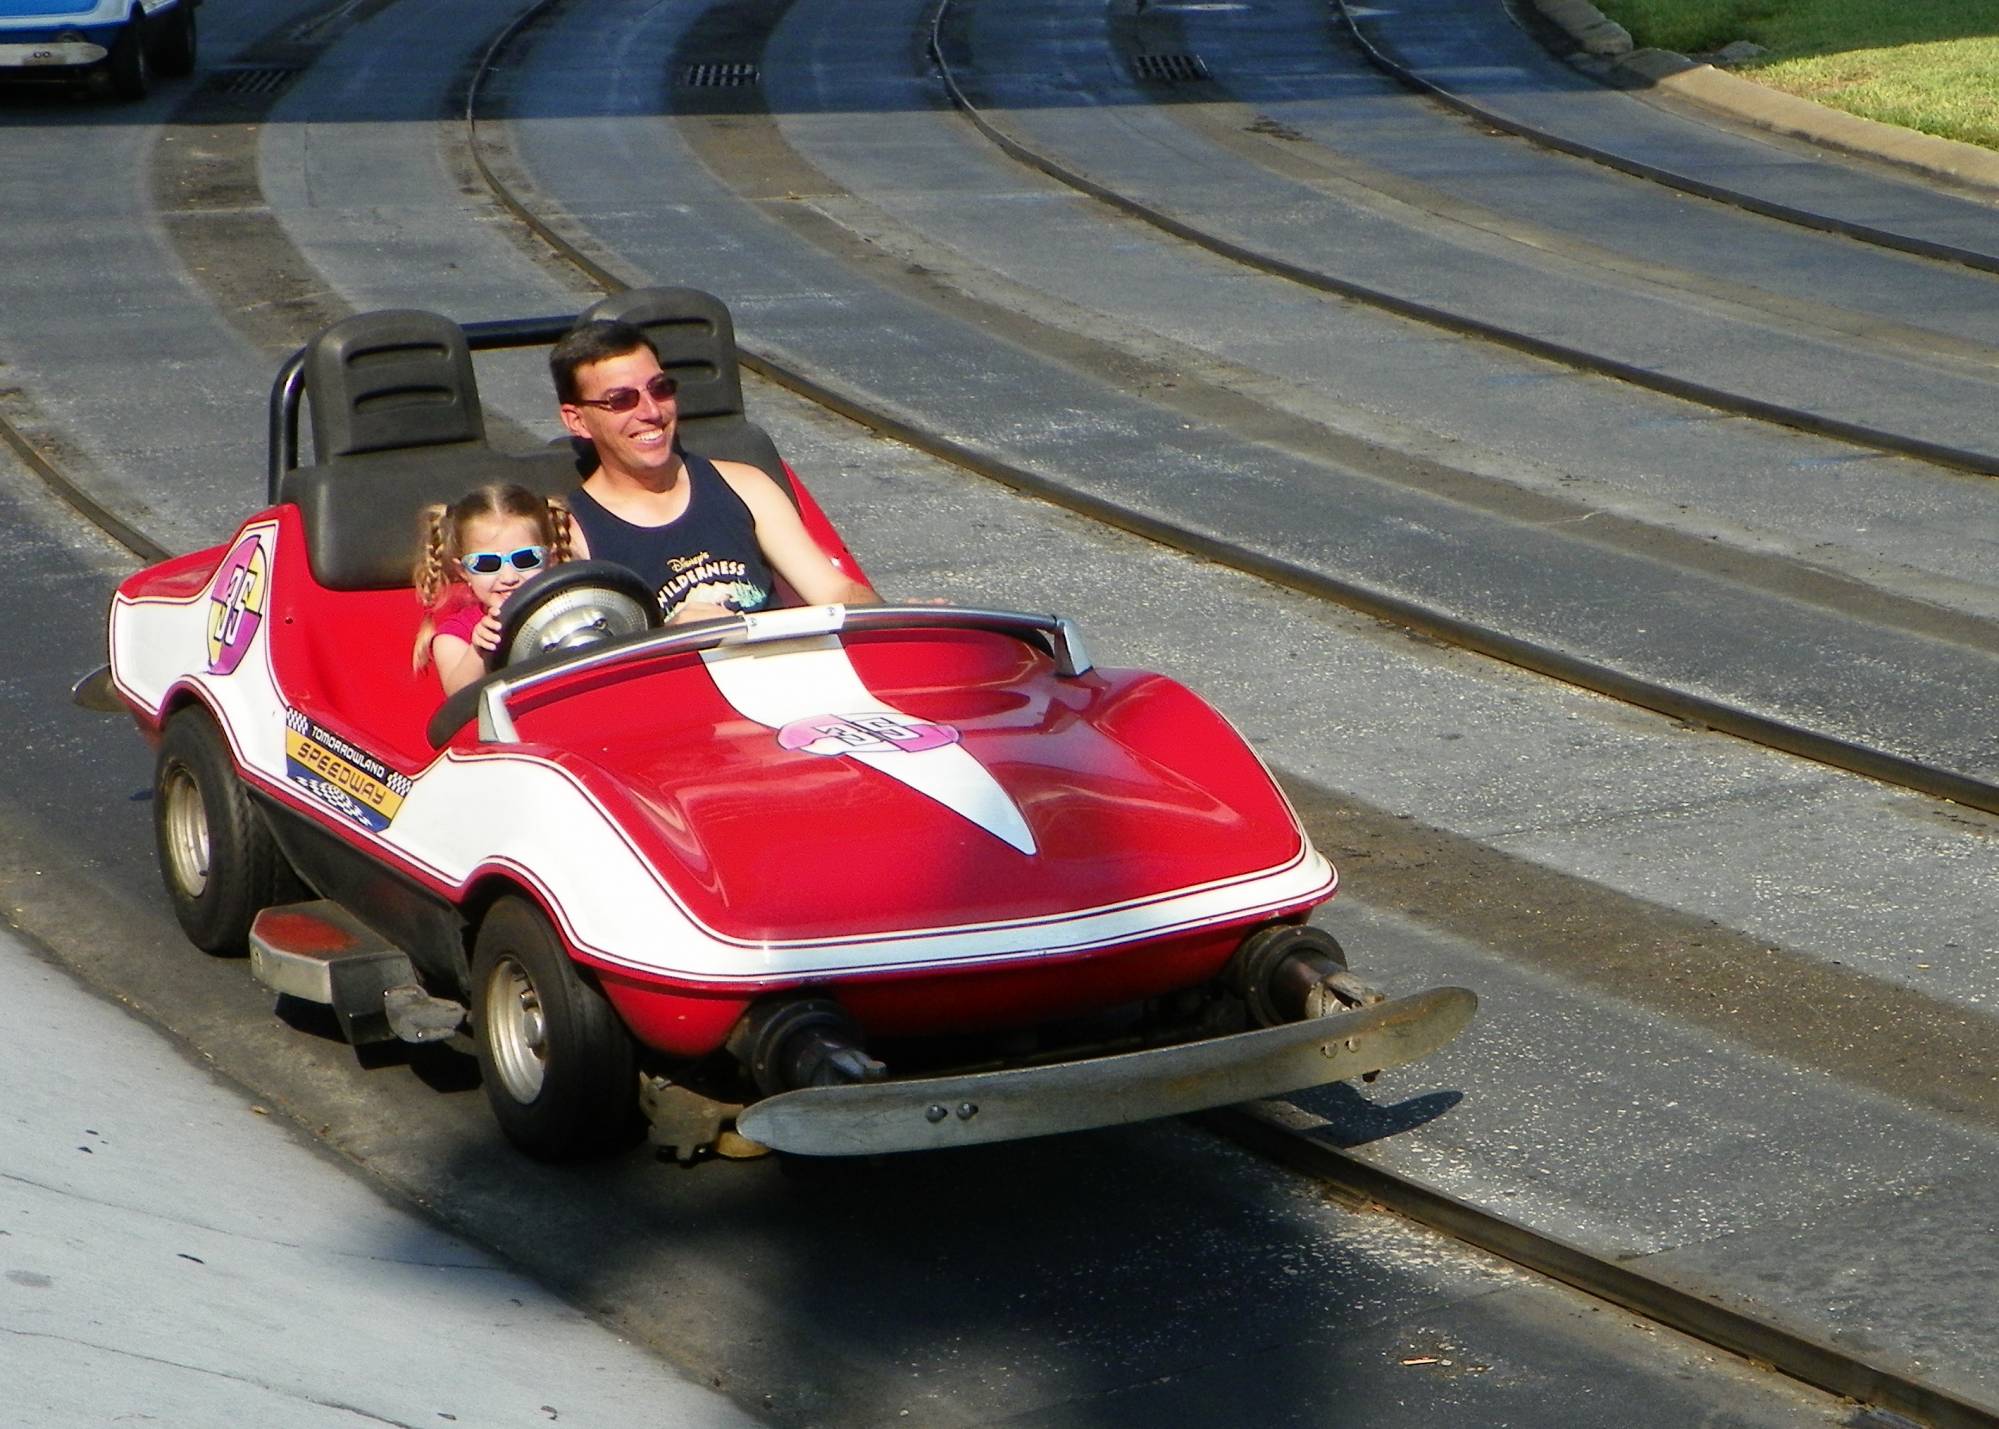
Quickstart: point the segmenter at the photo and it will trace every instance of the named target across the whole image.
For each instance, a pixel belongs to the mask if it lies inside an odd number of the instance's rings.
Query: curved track
[[[1014,158],[1163,232],[1265,273],[1455,333],[1740,416],[1756,418],[1877,450],[1986,474],[1999,473],[1999,456],[1979,444],[1986,434],[1954,413],[1940,416],[1942,428],[1964,434],[1953,442],[1924,435],[1918,420],[1985,397],[1997,349],[1894,331],[1881,319],[1863,326],[1827,307],[1813,312],[1805,302],[1759,304],[1791,331],[1759,333],[1764,338],[1792,336],[1804,346],[1779,358],[1783,373],[1830,365],[1849,398],[1858,376],[1889,389],[1874,418],[1847,416],[1836,392],[1819,401],[1748,363],[1713,360],[1745,345],[1722,307],[1752,308],[1757,294],[1695,272],[1617,261],[1616,255],[1482,212],[1440,195],[1394,192],[1393,200],[1539,250],[1568,247],[1576,276],[1587,278],[1591,265],[1634,280],[1627,294],[1605,286],[1565,293],[1517,269],[1475,273],[1465,290],[1435,294],[1409,280],[1413,274],[1451,264],[1448,249],[1410,250],[1409,234],[1392,231],[1378,241],[1380,264],[1352,261],[1344,213],[1312,228],[1340,230],[1342,238],[1285,252],[1273,231],[1258,232],[1237,213],[1233,233],[1220,222],[1174,211],[1180,176],[1133,167],[1107,183],[1062,157],[1055,144],[1017,136],[991,118],[954,70],[945,41],[947,8],[940,10],[932,43],[953,100],[992,141]],[[1643,304],[1645,283],[1667,290],[1662,296],[1705,295],[1714,332],[1699,345],[1705,361],[1660,362],[1656,346],[1631,346],[1621,334],[1665,327],[1657,309]],[[1934,381],[1954,358],[1968,384],[1939,393],[1940,403],[1913,413],[1895,405],[1915,385]],[[1626,308],[1583,330],[1553,330],[1548,317],[1572,302],[1607,310],[1623,299]],[[1112,40],[1130,65],[1173,48],[1165,36],[1121,35]],[[1274,187],[1252,209],[1285,209],[1295,203]],[[1867,239],[1888,235],[1854,225],[1843,236]],[[1843,337],[1863,348],[1849,355],[1830,345]],[[1897,383],[1893,371],[1913,358],[1919,364]],[[1294,142],[1307,136],[1295,130],[1270,137]],[[1794,222],[1807,214],[1771,214]],[[1337,268],[1334,252],[1352,265]]]
[[[1997,469],[1985,427],[1963,404],[1989,394],[1995,353],[1989,328],[1967,313],[1989,310],[1990,283],[1977,273],[1950,277],[1820,246],[1809,265],[1787,251],[1778,260],[1799,270],[1789,293],[1759,286],[1781,278],[1777,265],[1758,266],[1773,237],[1718,213],[1683,216],[1674,228],[1695,230],[1697,242],[1676,248],[1664,234],[1626,254],[1594,233],[1600,204],[1632,201],[1610,177],[1561,207],[1487,207],[1478,184],[1424,183],[1424,161],[1376,173],[1356,170],[1384,147],[1321,131],[1313,121],[1309,84],[1269,84],[1259,50],[1236,61],[1236,51],[1272,32],[1309,35],[1316,15],[1278,5],[1247,39],[1212,23],[1198,55],[1208,80],[1172,86],[1176,103],[1140,108],[1162,86],[1139,77],[1143,57],[1189,51],[1188,23],[1143,12],[1128,22],[1051,5],[984,25],[975,0],[955,0],[941,9],[933,42],[954,100],[1014,156],[1128,213],[1260,270],[1442,327],[1724,410],[1988,474]],[[1285,132],[1242,126],[1254,140],[1218,133],[1213,104],[1240,91],[1254,99],[1279,94],[1291,103]],[[1102,143],[1087,124],[1106,107],[1143,114],[1125,121],[1138,143]],[[1323,146],[1346,161],[1315,177],[1307,163]],[[1022,53],[1057,55],[1053,73],[1021,62]],[[1721,253],[1754,283],[1727,278],[1714,258]],[[1226,208],[1207,196],[1226,182]]]
[[[923,334],[932,350],[877,354],[882,367],[870,373],[827,351],[827,336],[813,331],[795,356],[773,362],[871,425],[1160,539],[1635,702],[1986,809],[1996,806],[1987,660],[1999,645],[1986,614],[1959,614],[1926,589],[1910,598],[1811,561],[1775,562],[1608,511],[1491,481],[1444,463],[1397,461],[1322,426],[1182,376],[1188,406],[1206,406],[1249,440],[1224,452],[1226,466],[1256,479],[1219,513],[1203,491],[1075,474],[1105,461],[1101,443],[967,440],[957,408],[972,395],[937,366],[933,344],[958,342],[950,333]],[[690,140],[714,172],[787,173],[803,194],[851,197],[787,146],[759,141],[756,127],[700,114],[711,98],[697,95]],[[1051,408],[1079,404],[1075,381],[1059,364],[1092,361],[1091,344],[973,302],[960,304],[961,321],[1018,328],[1007,336],[1036,350],[1013,379],[1023,392],[1046,393]],[[1190,444],[1133,400],[1128,382],[1095,382],[1085,406],[1141,460],[1186,461]],[[819,218],[780,217],[843,259],[851,242]],[[910,292],[881,316],[898,333],[937,323],[909,313],[909,301],[938,302],[936,292]],[[723,51],[756,53],[755,10],[732,16]],[[1346,538],[1293,521],[1301,498],[1344,525]],[[1837,688],[1805,676],[1802,665],[1850,671]],[[1562,569],[1568,588],[1550,591],[1532,572]],[[1669,628],[1645,630],[1649,613],[1672,609]],[[572,164],[588,174],[612,167],[586,154]],[[1781,651],[1755,637],[1782,630]],[[1592,521],[1582,541],[1563,528]],[[838,95],[815,100],[841,112]]]
[[[962,441],[842,380],[842,375],[745,349],[745,365],[838,413],[979,474],[1163,544],[1395,622],[1421,633],[1625,701],[1923,793],[1999,812],[1999,785],[1984,772],[1985,750],[1958,750],[1932,759],[1914,757],[1686,686],[1668,684],[1620,662],[1467,618],[1455,611],[1250,542],[1237,534],[1206,531],[1015,460],[985,444]],[[477,137],[479,87],[475,81],[467,96],[474,160],[499,202],[592,281],[611,291],[635,279],[599,261],[545,220],[496,173]],[[1994,632],[1981,622],[1958,622],[1942,611],[1906,607],[1889,617],[1923,635],[1965,640],[1988,653],[1999,653]],[[1909,703],[1924,706],[1939,698],[1952,709],[1950,717],[1978,740],[1980,709],[1966,711],[1959,690],[1942,697],[1932,689]],[[538,6],[519,17],[488,51],[489,61],[546,7]],[[1961,655],[1940,650],[1941,670],[1948,671]],[[1887,723],[1907,728],[1907,706],[1890,716]],[[1966,682],[1972,691],[1986,684],[1982,671]],[[1967,773],[1956,765],[1966,755],[1979,772]],[[1853,590],[1835,590],[1831,598],[1853,600]]]
[[[1415,7],[1400,5],[1357,7],[1342,1],[1339,12],[1372,63],[1411,87],[1505,132],[1667,187],[1797,225],[1924,257],[1999,273],[1999,244],[1993,237],[1990,193],[1969,186],[1962,192],[1920,183],[1889,165],[1872,174],[1800,146],[1785,149],[1766,134],[1738,135],[1719,129],[1714,115],[1692,116],[1667,105],[1660,114],[1627,108],[1607,132],[1600,107],[1589,105],[1598,85],[1586,75],[1606,67],[1572,51],[1573,44],[1525,5],[1490,6],[1464,0]]]
[[[1337,174],[1333,183],[1300,176],[1291,156],[1273,157],[1273,146],[1320,137],[1299,120],[1327,105],[1322,87],[1264,85],[1283,98],[1304,87],[1309,95],[1278,136],[1246,148],[1239,136],[1214,133],[1232,124],[1254,133],[1229,106],[1189,101],[1145,113],[1143,141],[1121,148],[1099,142],[1088,126],[1105,107],[1141,103],[1144,79],[1106,80],[1106,73],[1139,76],[1142,56],[1187,55],[1178,19],[1119,21],[1115,7],[1099,35],[1069,10],[1040,16],[1060,65],[1031,67],[1007,46],[1033,45],[1036,15],[1010,6],[998,37],[997,75],[960,76],[951,55],[971,47],[978,8],[969,0],[946,0],[936,14],[931,42],[951,96],[985,135],[1016,159],[1165,232],[1263,272],[1465,334],[1733,412],[1981,472],[1997,470],[1984,452],[1910,432],[1956,429],[1975,442],[1988,437],[1999,349],[1978,345],[1964,352],[1972,387],[1954,391],[1930,370],[1898,382],[1891,374],[1905,357],[1869,347],[1870,332],[1913,307],[1913,293],[1936,282],[1928,271],[1880,275],[1852,286],[1887,298],[1881,310],[1860,320],[1805,310],[1807,301],[1761,293],[1765,338],[1792,332],[1814,347],[1841,327],[1852,332],[1844,369],[1828,350],[1785,355],[1743,335],[1723,305],[1744,306],[1739,286],[1685,270],[1639,275],[1636,259],[1608,266],[1600,245],[1477,206],[1475,196],[1419,188],[1417,177]],[[1771,618],[1745,604],[1717,599],[1714,627],[1701,633],[1703,680],[1732,685],[1732,700],[1695,692],[1691,663],[1680,664],[1681,680],[1660,678],[1663,652],[1613,648],[1616,640],[1580,641],[1566,630],[1538,641],[1463,615],[1440,589],[1432,602],[1387,601],[1363,582],[1345,580],[1320,587],[1392,618],[1615,696],[1991,811],[1999,797],[1982,737],[1967,744],[1942,736],[1931,759],[1897,755],[1889,740],[1833,731],[1842,720],[1789,713],[1746,669],[1722,674],[1714,651]],[[1418,224],[1389,211],[1414,206],[1471,234],[1499,233],[1538,254],[1568,254],[1575,277],[1539,285],[1510,259],[1452,257]],[[1994,289],[1982,281],[1955,300],[1948,286],[1928,299],[1927,315],[1940,327],[1896,334],[1927,362],[1947,361],[1963,340],[1947,331],[1954,300],[1992,312]],[[1268,183],[1244,185],[1229,178],[1234,200],[1225,207],[1188,183],[1191,144],[1153,133],[1164,125],[1212,146],[1211,172],[1236,168],[1244,158],[1267,166]],[[1672,312],[1617,312],[1604,278],[1630,277],[1629,300],[1647,301],[1646,288],[1664,284],[1683,306]],[[1935,611],[1910,621],[1918,632],[1992,648],[1990,630],[1972,633]],[[1780,387],[1791,373],[1823,388],[1832,409],[1762,395],[1772,374]],[[1775,257],[1823,288],[1845,288],[1824,261],[1780,253]],[[1427,298],[1434,268],[1470,266],[1469,284]],[[1595,316],[1576,340],[1550,336],[1545,324],[1556,315],[1573,325],[1581,309]],[[1867,403],[1872,393],[1895,429],[1834,415]],[[1229,37],[1211,35],[1202,70],[1226,86],[1229,71],[1214,58]],[[1868,661],[1815,643],[1809,658],[1823,668]],[[1747,235],[1696,240],[1740,263]],[[1392,130],[1411,154],[1429,154],[1434,134]],[[1496,299],[1522,313],[1519,321],[1490,318]],[[1993,667],[1980,660],[1975,686],[1996,688]],[[1003,122],[982,113],[982,102],[1007,105]],[[1368,225],[1389,225],[1393,239],[1367,239]],[[1568,201],[1587,212],[1614,196]],[[987,102],[967,90],[977,82],[993,95]],[[1841,593],[1826,603],[1859,612]],[[1180,118],[1221,107],[1225,117]],[[1604,579],[1613,585],[1633,578],[1621,571]],[[1302,204],[1312,219],[1301,228],[1296,211]],[[1683,304],[1706,293],[1709,307]],[[1244,84],[1259,101],[1274,95]],[[1702,375],[1716,368],[1729,385]],[[1937,651],[1946,668],[1959,656]],[[1768,651],[1749,658],[1764,669]]]
[[[1488,476],[1447,463],[1396,453],[1388,457],[1329,420],[1323,406],[1292,414],[1264,394],[1246,395],[1239,386],[1180,376],[1181,411],[1196,411],[1206,420],[1240,419],[1249,439],[1237,450],[1227,440],[1160,439],[1161,426],[1130,395],[1161,374],[1160,348],[1139,344],[1119,354],[1112,343],[1096,344],[1045,318],[1045,307],[1036,305],[1000,330],[1020,351],[976,351],[972,387],[986,395],[1016,383],[1017,408],[1029,408],[1052,389],[1068,384],[1065,410],[1099,410],[1094,399],[1101,391],[1114,399],[1104,406],[1121,409],[1109,433],[1093,433],[1082,448],[1030,429],[1026,442],[1013,443],[995,426],[939,419],[965,392],[948,381],[897,383],[908,374],[882,370],[882,365],[839,355],[840,321],[851,335],[858,302],[869,319],[881,315],[850,289],[812,317],[825,322],[817,333],[812,322],[786,324],[786,311],[813,308],[819,294],[836,294],[835,279],[815,287],[811,253],[835,252],[852,259],[853,235],[870,223],[872,236],[887,248],[909,239],[880,218],[889,208],[879,193],[871,216],[852,191],[824,184],[825,170],[794,161],[811,146],[794,125],[787,142],[793,146],[790,166],[759,162],[746,175],[766,189],[801,178],[819,181],[806,203],[759,194],[754,201],[766,210],[785,206],[814,212],[781,217],[774,226],[787,232],[786,290],[766,297],[752,284],[705,280],[713,286],[754,295],[738,307],[754,340],[767,336],[763,369],[835,402],[839,409],[968,465],[1063,497],[1079,508],[1114,515],[1119,522],[1183,546],[1274,574],[1306,589],[1341,589],[1318,565],[1263,553],[1252,537],[1223,523],[1182,521],[1159,517],[1161,491],[1136,483],[1122,488],[1079,478],[1093,452],[1139,452],[1158,462],[1174,451],[1226,468],[1263,477],[1286,456],[1296,459],[1296,476],[1280,482],[1270,498],[1273,530],[1282,531],[1287,508],[1295,524],[1301,493],[1321,497],[1329,449],[1356,469],[1360,486],[1401,484],[1427,496],[1441,492],[1457,507],[1544,522],[1569,515],[1587,517],[1596,509],[1579,502],[1567,512],[1556,506],[1530,506],[1528,496],[1499,492]],[[241,336],[266,343],[296,339],[319,317],[344,305],[367,306],[379,301],[371,283],[393,301],[394,278],[369,272],[369,254],[398,223],[395,200],[430,201],[438,189],[428,183],[407,183],[407,195],[377,194],[373,203],[350,204],[338,213],[314,213],[308,184],[289,194],[272,152],[296,149],[303,154],[302,170],[311,168],[310,131],[284,133],[275,126],[263,135],[261,157],[238,146],[234,182],[261,186],[268,211],[253,216],[262,234],[244,240],[243,252],[256,254],[254,269],[211,281],[226,292],[232,282],[252,292],[269,292],[265,269],[288,271],[295,282],[295,307],[273,316],[259,300],[236,309],[230,321]],[[473,148],[489,179],[511,196],[519,212],[533,214],[542,231],[595,270],[592,276],[609,280],[684,278],[678,264],[662,269],[644,256],[663,250],[623,246],[615,218],[565,199],[587,190],[595,175],[548,167],[548,156],[566,153],[562,138],[528,133],[539,92],[519,73],[508,77],[516,92],[506,97],[509,116],[501,150],[490,155],[481,145]],[[1820,572],[1793,570],[1785,578],[1808,588],[1782,590],[1781,599],[1806,612],[1837,610],[1843,604],[1873,601],[1867,616],[1891,636],[1883,648],[1920,634],[1934,618],[1927,605],[1889,581],[1885,589],[1863,581],[1839,582]],[[920,290],[927,313],[943,312],[953,321],[924,332],[916,321],[891,331],[883,346],[907,344],[912,370],[928,364],[933,373],[951,367],[950,344],[968,342],[967,316],[988,316],[995,303],[974,304],[954,282],[927,283],[922,275],[903,274],[897,296]],[[762,160],[785,159],[762,135],[729,134],[743,107],[716,104],[711,114],[683,113],[678,124],[694,136],[689,145],[698,163],[675,174],[681,186],[698,180],[703,163],[712,179],[715,161],[750,154]],[[690,27],[676,42],[674,72],[702,50],[724,51],[751,35],[769,73],[775,69],[768,39],[786,19],[785,7],[764,7],[747,30],[727,8],[709,12],[710,28]],[[508,239],[487,240],[483,258],[495,267],[486,297],[461,292],[470,303],[453,309],[462,317],[494,315],[479,302],[503,303],[507,289],[520,282],[516,265],[534,266]],[[225,201],[177,219],[182,252],[194,267],[216,253],[214,229],[243,222]],[[1934,1414],[1954,1401],[1951,1392],[1926,1386],[1919,1373],[1897,1377],[1889,1370],[1887,1401]],[[1611,517],[1628,522],[1630,528],[1606,544],[1613,553],[1685,536],[1630,515]],[[548,33],[521,40],[537,57],[563,45],[565,19],[586,19],[590,7],[571,5],[543,16]],[[645,105],[649,97],[642,84],[625,95],[614,82],[589,105],[567,104],[566,113],[615,115],[625,103]],[[1370,608],[1397,611],[1395,587],[1349,580],[1346,598]],[[350,122],[381,123],[380,142],[405,150],[411,134],[389,132],[401,119],[393,114],[365,112],[345,116]],[[1959,649],[1980,650],[1983,615],[1964,615],[1950,628]],[[1554,545],[1515,564],[1519,572],[1543,562],[1572,573],[1576,564],[1563,545]],[[1078,386],[1076,369],[1107,353],[1120,359],[1099,365],[1117,380],[1098,386]],[[123,494],[114,479],[95,480],[87,471],[75,481],[81,491],[108,491],[106,506],[117,507]],[[359,23],[373,19],[377,25],[396,22],[395,6],[377,6],[362,16],[337,6],[333,15]],[[187,186],[188,166],[176,171],[171,162],[155,170],[155,189]],[[417,92],[406,97],[413,114],[435,113],[435,98]],[[806,41],[793,35],[785,42],[807,54],[830,30],[811,30]],[[340,41],[337,25],[312,32],[321,50]],[[1405,554],[1403,576],[1424,563],[1420,541]],[[1771,594],[1766,574],[1744,582],[1750,596]],[[507,53],[504,36],[485,49],[481,67]],[[1402,599],[1403,611],[1436,619],[1422,601]],[[1677,567],[1662,563],[1684,579],[1702,574],[1701,564]],[[323,276],[339,274],[334,285],[345,301],[322,291]],[[451,169],[454,146],[447,141],[440,149],[442,169]],[[746,274],[768,255],[745,249]],[[194,170],[213,175],[214,155],[205,155]],[[1474,542],[1468,535],[1447,543],[1445,549],[1464,550]],[[633,163],[630,153],[611,155],[611,166]],[[1366,811],[1345,809],[1341,818],[1366,820]],[[1962,1114],[1970,1088],[1953,1091]],[[863,261],[859,269],[879,283],[879,261],[873,271]],[[550,182],[551,176],[575,180],[575,190]],[[673,98],[685,108],[690,97],[680,86]],[[40,450],[31,422],[23,439]],[[636,213],[638,223],[659,217],[656,210]],[[807,246],[798,245],[797,234],[814,229]],[[1421,532],[1426,523],[1404,516],[1404,523]],[[745,173],[729,176],[740,192]],[[614,66],[611,72],[623,83],[626,71]],[[314,236],[303,246],[294,246],[307,231]],[[343,221],[353,227],[345,234],[336,230]],[[1036,351],[1034,340],[1044,338],[1047,345]],[[286,1054],[273,1050],[273,1065]],[[1452,860],[1470,852],[1453,849]],[[643,33],[636,52],[645,54]],[[1350,502],[1330,509],[1350,511]],[[475,84],[472,105],[481,101]],[[803,19],[811,7],[798,6]],[[1848,1355],[1849,1366],[1862,1358]]]

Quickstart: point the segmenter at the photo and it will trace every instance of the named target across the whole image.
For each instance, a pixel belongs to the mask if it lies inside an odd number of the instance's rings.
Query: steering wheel
[[[614,562],[587,560],[558,564],[520,587],[504,604],[496,649],[488,655],[488,668],[497,669],[546,655],[582,649],[605,641],[642,632],[663,622],[654,593],[636,573]]]

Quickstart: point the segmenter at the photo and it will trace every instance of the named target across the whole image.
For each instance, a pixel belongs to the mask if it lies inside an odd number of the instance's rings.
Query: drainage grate
[[[754,85],[759,82],[758,65],[751,63],[699,63],[688,65],[683,71],[682,82],[685,87],[737,87]]]
[[[1201,81],[1209,78],[1208,68],[1198,56],[1190,54],[1140,54],[1133,57],[1133,66],[1138,78],[1155,82],[1174,83]]]
[[[210,92],[233,96],[266,96],[278,93],[304,71],[302,66],[239,66],[218,69],[209,75],[206,86]]]

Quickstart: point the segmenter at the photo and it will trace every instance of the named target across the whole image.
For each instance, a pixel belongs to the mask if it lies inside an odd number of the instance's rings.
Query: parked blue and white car
[[[0,0],[0,80],[28,78],[76,80],[101,69],[118,95],[131,100],[145,97],[154,74],[177,76],[192,72],[196,57],[195,0]]]

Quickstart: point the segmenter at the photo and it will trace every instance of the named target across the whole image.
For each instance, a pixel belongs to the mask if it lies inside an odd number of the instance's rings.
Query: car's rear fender
[[[169,722],[184,710],[197,708],[209,717],[222,731],[225,742],[230,739],[227,725],[200,687],[192,683],[182,683],[171,688],[156,712],[141,708],[133,708],[134,718],[149,742],[156,742]],[[231,755],[240,775],[242,769],[231,741]]]

